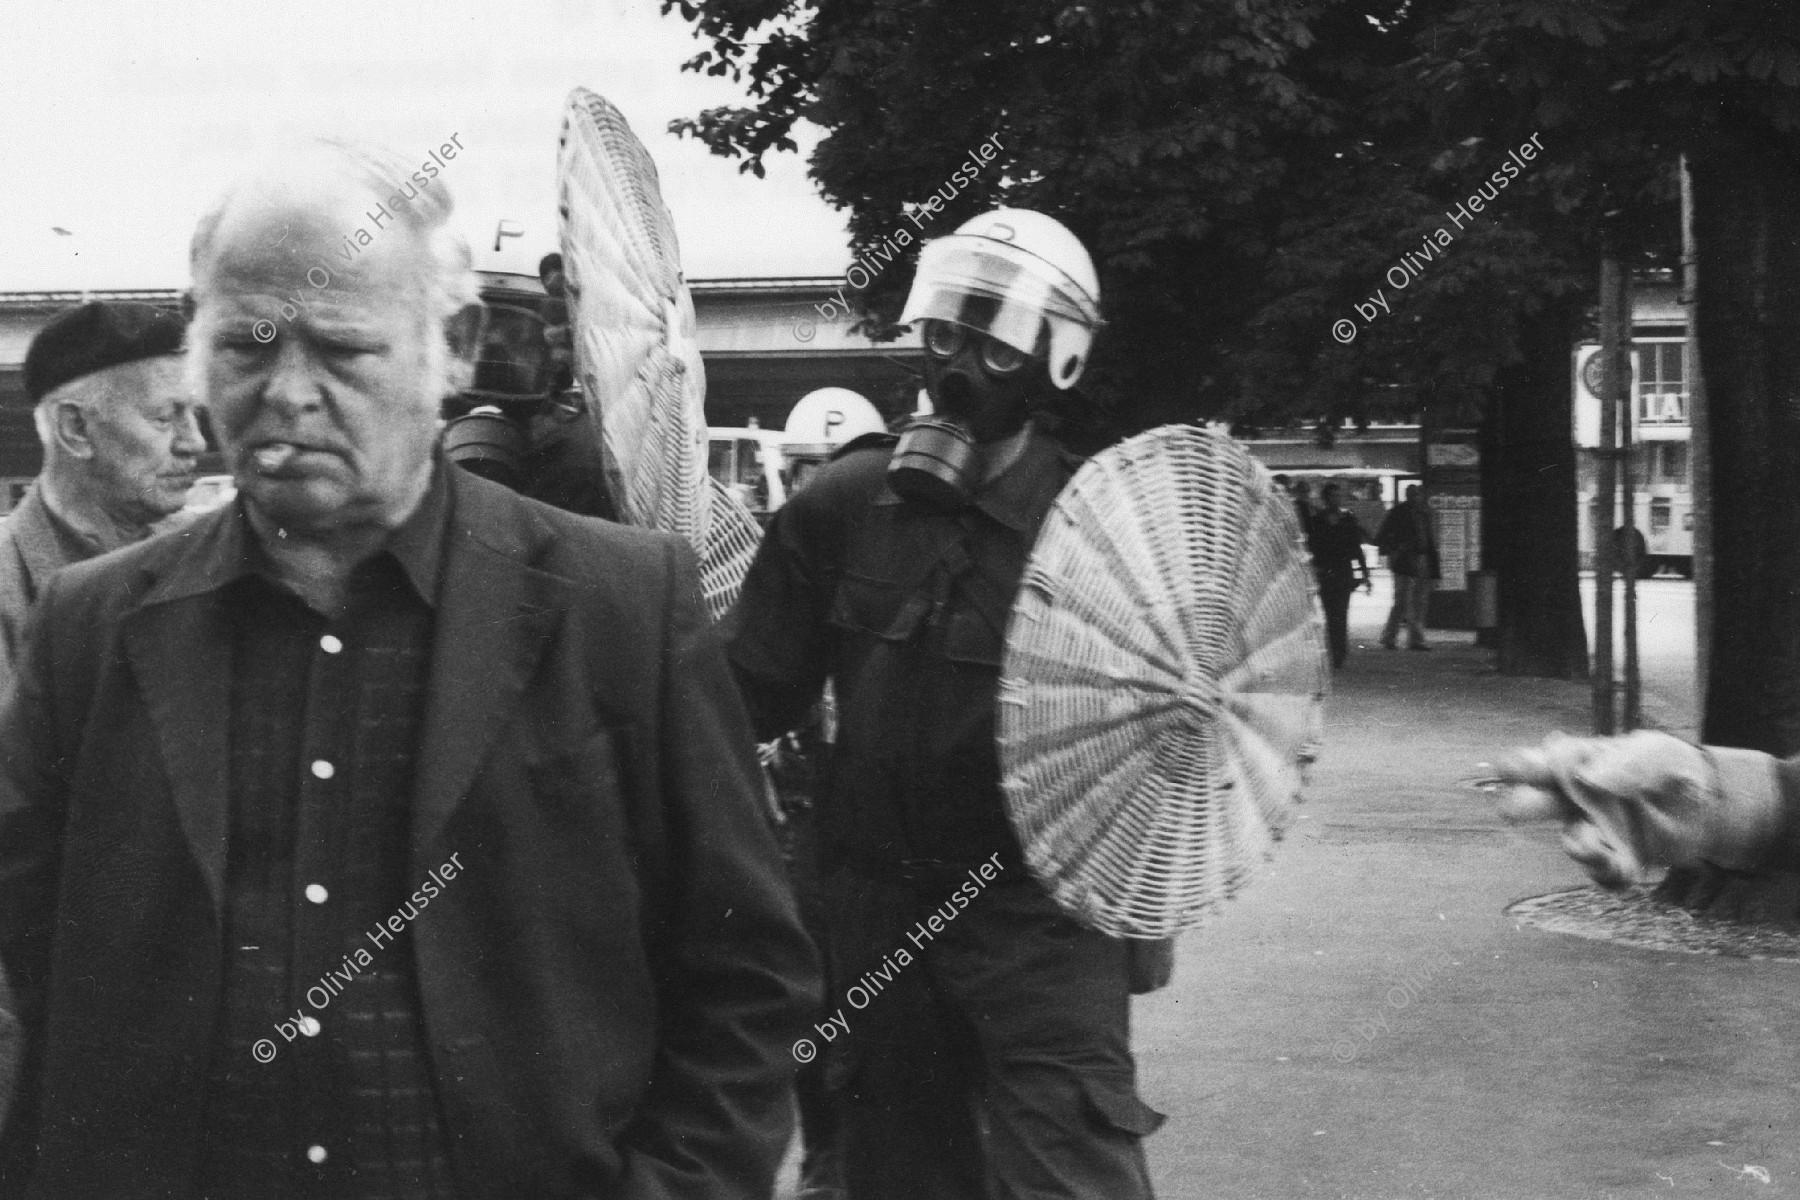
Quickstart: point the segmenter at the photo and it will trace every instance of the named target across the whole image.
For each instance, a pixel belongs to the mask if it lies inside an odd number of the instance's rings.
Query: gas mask
[[[923,322],[926,381],[937,413],[931,417],[917,419],[904,431],[889,466],[888,483],[898,496],[938,509],[953,510],[967,503],[982,481],[984,462],[979,446],[999,442],[1023,429],[1045,387],[1043,358],[1020,351],[1012,345],[945,320],[928,319]]]
[[[534,444],[533,427],[545,419],[557,424],[574,421],[584,414],[580,394],[569,386],[568,371],[553,364],[544,331],[549,321],[527,308],[491,303],[484,308],[472,387],[444,403],[444,449],[449,460],[475,473],[515,488],[520,487],[522,467]]]

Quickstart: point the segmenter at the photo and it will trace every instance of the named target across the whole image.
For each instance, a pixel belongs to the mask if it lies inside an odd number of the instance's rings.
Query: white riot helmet
[[[916,274],[899,323],[908,324],[930,319],[950,321],[1003,342],[1028,355],[1047,357],[1051,382],[1059,389],[1072,388],[1084,370],[1095,331],[1101,326],[1099,281],[1091,260],[1081,243],[1061,222],[1038,212],[1003,207],[971,219],[950,235],[928,242],[921,250]]]

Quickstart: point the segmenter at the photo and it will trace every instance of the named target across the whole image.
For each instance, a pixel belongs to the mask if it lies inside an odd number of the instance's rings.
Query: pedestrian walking
[[[1315,510],[1311,495],[1311,485],[1305,480],[1294,480],[1288,488],[1293,501],[1302,536],[1310,545]]]
[[[1396,649],[1400,628],[1404,624],[1408,635],[1408,648],[1417,651],[1428,650],[1424,626],[1428,598],[1433,583],[1439,576],[1438,552],[1430,515],[1419,498],[1419,486],[1408,487],[1404,500],[1387,513],[1376,535],[1376,545],[1387,561],[1394,580],[1394,601],[1381,638],[1382,645],[1389,650]]]
[[[1367,591],[1373,591],[1362,544],[1369,539],[1354,515],[1341,506],[1341,490],[1336,484],[1326,483],[1321,490],[1321,507],[1312,519],[1309,546],[1326,622],[1331,663],[1334,669],[1344,667],[1349,651],[1348,628],[1348,606],[1359,579]]]
[[[1138,1098],[1128,1028],[1134,948],[1074,923],[1030,876],[1003,807],[994,730],[1005,626],[1038,528],[1077,464],[1037,428],[1033,416],[1053,391],[1076,384],[1100,319],[1098,280],[1085,249],[1062,225],[1039,213],[999,209],[926,246],[901,320],[922,326],[925,382],[938,417],[913,424],[898,441],[878,435],[849,444],[777,513],[726,624],[729,652],[762,737],[796,725],[830,678],[840,713],[832,776],[820,813],[832,968],[852,983],[829,1036],[843,1110],[847,1185],[852,1200],[1015,1196],[1141,1198],[1151,1195],[1141,1142],[1163,1119]]]
[[[437,447],[440,403],[469,380],[475,281],[442,184],[411,187],[408,162],[375,147],[312,144],[238,182],[202,219],[192,244],[191,364],[238,485],[237,500],[181,530],[63,570],[39,602],[0,727],[0,957],[17,987],[27,1040],[27,1074],[0,1141],[0,1194],[30,1200],[180,1196],[418,1200],[485,1196],[766,1197],[791,1127],[791,1047],[813,1000],[817,974],[765,816],[749,726],[702,603],[696,563],[682,540],[563,513],[449,465]],[[346,263],[341,231],[379,206],[381,231]]]

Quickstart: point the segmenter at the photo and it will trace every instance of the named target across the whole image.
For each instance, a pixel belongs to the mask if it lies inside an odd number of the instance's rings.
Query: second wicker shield
[[[577,379],[596,415],[607,485],[623,521],[682,534],[699,554],[706,553],[711,497],[706,485],[705,375],[696,339],[694,309],[682,272],[673,220],[662,202],[656,166],[617,108],[595,93],[577,87],[566,103],[557,167],[561,237]]]
[[[1322,733],[1322,700],[1328,685],[1323,625],[1293,503],[1241,446],[1217,430],[1166,425],[1101,452],[1083,466],[1058,498],[1038,537],[1008,626],[999,715],[999,745],[1008,813],[1032,870],[1066,912],[1116,937],[1163,938],[1196,925],[1228,898],[1270,851],[1288,820]]]

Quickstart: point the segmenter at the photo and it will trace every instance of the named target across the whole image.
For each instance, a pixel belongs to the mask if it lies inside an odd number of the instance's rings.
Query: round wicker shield
[[[709,476],[708,480],[711,502],[706,548],[701,558],[701,583],[706,606],[714,621],[721,620],[735,601],[761,540],[763,531],[754,514],[719,481]]]
[[[703,412],[705,378],[696,340],[694,309],[682,276],[674,225],[662,202],[655,164],[617,109],[597,94],[577,87],[567,101],[558,160],[560,226],[577,377],[597,417],[607,484],[626,522],[680,533],[704,556],[711,497],[706,486],[706,427]]]
[[[1007,807],[1030,868],[1066,912],[1116,937],[1162,938],[1197,925],[1245,880],[1284,829],[1322,734],[1322,700],[1329,683],[1322,618],[1293,503],[1241,446],[1220,432],[1191,426],[1164,426],[1105,450],[1083,466],[1058,498],[1038,535],[1008,627],[999,712],[999,746]]]

